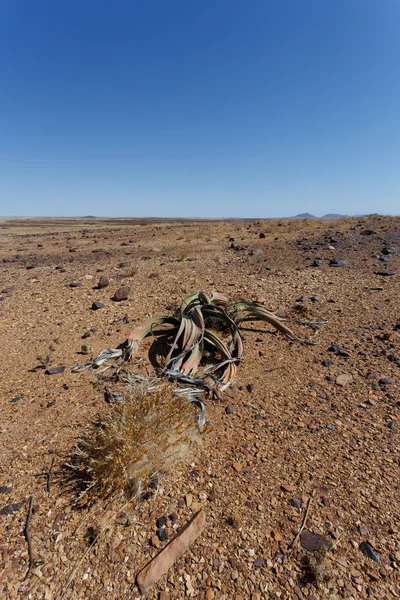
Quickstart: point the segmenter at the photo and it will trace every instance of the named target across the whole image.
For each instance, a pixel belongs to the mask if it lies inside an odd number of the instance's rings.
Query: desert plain
[[[337,219],[211,221],[147,219],[9,219],[0,221],[0,599],[178,599],[190,597],[213,600],[400,598],[400,418],[400,218],[374,216]],[[106,348],[117,348],[139,322],[177,306],[185,295],[195,290],[218,291],[234,299],[253,300],[284,318],[305,344],[289,341],[265,324],[249,323],[243,329],[245,352],[233,386],[216,399],[207,398],[207,425],[191,456],[160,477],[155,491],[139,502],[101,499],[87,507],[76,506],[71,488],[65,485],[65,463],[85,426],[113,408],[90,371],[75,373],[71,367]],[[206,514],[206,528],[144,597],[137,587],[136,575],[200,509]],[[129,367],[143,374],[152,369],[145,347]],[[122,286],[130,288],[127,300],[112,300]],[[29,521],[30,549],[26,529],[31,497],[33,506]],[[108,277],[109,286],[97,288],[101,276]],[[159,520],[166,523],[160,536]]]

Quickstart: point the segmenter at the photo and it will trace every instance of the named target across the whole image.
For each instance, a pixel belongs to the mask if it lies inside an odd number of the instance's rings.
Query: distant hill
[[[318,218],[316,216],[309,213],[302,213],[290,218],[297,219],[314,219]]]
[[[337,214],[333,213],[329,213],[324,215],[321,217],[324,219],[343,218],[346,218],[348,215]]]

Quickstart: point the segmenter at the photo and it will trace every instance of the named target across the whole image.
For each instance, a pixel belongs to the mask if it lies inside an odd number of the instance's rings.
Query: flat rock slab
[[[142,593],[146,593],[167,571],[184,553],[202,532],[206,525],[206,515],[201,509],[181,530],[173,540],[149,563],[140,571],[137,577],[137,583]]]
[[[300,536],[300,541],[303,548],[307,550],[312,552],[320,550],[324,547],[330,549],[332,546],[330,542],[326,538],[321,535],[307,530],[303,530]]]

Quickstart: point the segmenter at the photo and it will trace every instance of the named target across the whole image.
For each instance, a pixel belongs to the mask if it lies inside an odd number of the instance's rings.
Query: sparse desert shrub
[[[195,408],[184,397],[175,395],[171,385],[165,383],[153,389],[147,384],[136,386],[125,395],[124,401],[113,406],[109,414],[89,426],[75,448],[70,466],[80,478],[84,495],[90,492],[90,498],[97,497],[107,498],[122,492],[129,498],[139,498],[158,474],[165,471],[188,455],[193,444],[200,441],[199,429],[196,423]]]

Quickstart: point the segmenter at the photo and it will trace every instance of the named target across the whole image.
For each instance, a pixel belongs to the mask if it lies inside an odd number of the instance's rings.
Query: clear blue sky
[[[131,215],[237,217],[286,216],[306,211],[319,215],[327,212],[400,214],[400,0],[0,0],[0,215]]]

